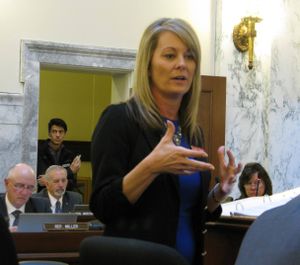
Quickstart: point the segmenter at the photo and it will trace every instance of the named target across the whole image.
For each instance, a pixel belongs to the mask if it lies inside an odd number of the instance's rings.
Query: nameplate
[[[77,213],[77,211],[74,213],[80,216],[93,216],[93,213],[89,211],[79,211],[81,212],[78,211]]]
[[[44,230],[49,231],[85,231],[89,230],[89,224],[87,223],[81,222],[69,222],[71,223],[65,222],[61,222],[59,223],[45,223],[44,226]]]

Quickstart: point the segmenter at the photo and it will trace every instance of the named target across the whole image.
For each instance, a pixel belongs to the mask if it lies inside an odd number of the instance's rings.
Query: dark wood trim
[[[239,249],[245,234],[252,223],[255,219],[255,217],[221,217],[218,221],[214,222],[207,222],[206,227],[207,231],[205,235],[205,244],[206,254],[204,258],[204,265],[234,265],[236,259],[238,254]]]
[[[24,233],[20,232],[12,233],[18,255],[19,260],[32,260],[36,259],[62,261],[67,263],[71,265],[79,264],[79,249],[81,241],[85,238],[91,236],[99,236],[104,232],[102,231],[54,231],[52,232],[30,233]]]
[[[208,160],[217,168],[212,172],[211,187],[215,185],[216,181],[216,177],[220,175],[219,174],[217,150],[219,146],[225,145],[225,132],[226,110],[226,78],[217,76],[205,76],[205,75],[201,77],[201,84],[202,88],[201,93],[199,111],[199,119],[198,121],[204,133],[205,143],[205,148],[208,154]]]

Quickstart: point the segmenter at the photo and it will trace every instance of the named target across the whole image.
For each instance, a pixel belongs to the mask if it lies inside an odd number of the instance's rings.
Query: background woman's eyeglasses
[[[258,186],[259,187],[263,186],[263,182],[261,181],[254,181],[256,182],[251,182],[244,184],[244,187],[247,188],[252,188],[252,187],[256,188]]]

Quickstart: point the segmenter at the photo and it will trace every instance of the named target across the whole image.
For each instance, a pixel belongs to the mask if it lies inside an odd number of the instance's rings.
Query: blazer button
[[[202,234],[206,234],[207,233],[207,229],[203,229],[205,230],[202,230]]]
[[[207,251],[205,251],[201,253],[202,256],[206,256],[207,255]]]
[[[208,208],[208,206],[206,206],[205,205],[204,210],[207,210]]]

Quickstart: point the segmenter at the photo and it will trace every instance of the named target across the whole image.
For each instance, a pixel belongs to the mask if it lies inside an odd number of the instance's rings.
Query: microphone
[[[256,196],[258,196],[258,192],[261,179],[259,178],[258,177],[256,184]]]

